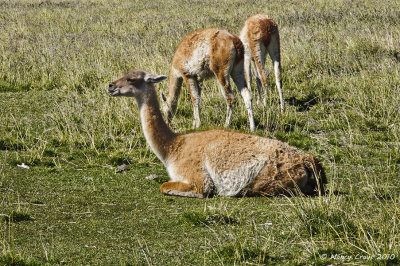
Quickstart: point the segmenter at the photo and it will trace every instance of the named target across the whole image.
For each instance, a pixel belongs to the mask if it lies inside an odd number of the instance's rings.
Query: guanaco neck
[[[153,151],[162,162],[166,164],[172,146],[177,135],[173,132],[170,129],[164,121],[162,117],[156,93],[154,87],[151,85],[147,85],[149,86],[143,96],[137,98],[142,128],[147,142],[150,146]]]

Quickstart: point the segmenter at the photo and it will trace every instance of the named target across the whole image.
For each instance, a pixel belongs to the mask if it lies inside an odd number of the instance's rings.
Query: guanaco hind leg
[[[169,79],[169,85],[168,98],[162,93],[161,92],[162,109],[167,123],[168,125],[171,121],[176,111],[179,97],[181,91],[181,87],[183,82],[183,78],[179,71],[171,67]]]
[[[226,101],[227,107],[227,112],[226,116],[225,127],[228,127],[231,121],[231,119],[233,107],[236,102],[236,100],[233,94],[230,83],[229,78],[229,76],[221,72],[217,73],[215,73],[219,84],[220,89]]]
[[[253,112],[252,105],[252,100],[253,98],[250,89],[250,87],[246,87],[246,81],[244,77],[243,68],[243,63],[239,63],[234,66],[231,73],[231,76],[235,84],[239,90],[243,99],[248,113],[250,128],[251,132],[255,130],[255,125]]]
[[[272,61],[274,70],[276,84],[278,91],[280,99],[281,105],[281,111],[284,111],[285,106],[284,105],[284,101],[282,89],[281,67],[280,48],[279,38],[279,34],[275,33],[275,34],[271,36],[271,40],[267,47],[267,49]]]
[[[201,94],[201,88],[198,83],[197,79],[193,78],[185,77],[184,75],[184,79],[187,86],[190,92],[193,108],[193,115],[194,113],[193,122],[193,128],[199,128],[201,124],[199,106],[200,106]]]
[[[250,41],[250,49],[252,50],[253,56],[253,62],[255,66],[254,72],[255,72],[258,93],[263,99],[263,104],[265,107],[266,103],[266,91],[269,85],[268,82],[268,76],[265,69],[266,51],[267,49],[263,43]]]

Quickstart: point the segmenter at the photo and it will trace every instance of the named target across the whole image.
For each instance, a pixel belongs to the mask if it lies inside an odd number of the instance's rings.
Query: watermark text
[[[367,261],[374,260],[393,260],[397,257],[396,256],[395,254],[374,254],[376,255],[360,254],[352,255],[346,254],[342,254],[336,253],[338,254],[320,254],[320,258],[326,260],[324,259],[339,260],[344,261],[359,260],[363,260]]]

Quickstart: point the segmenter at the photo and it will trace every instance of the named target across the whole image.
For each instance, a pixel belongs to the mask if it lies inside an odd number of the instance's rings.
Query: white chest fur
[[[212,74],[212,73],[209,68],[210,61],[209,54],[210,46],[207,42],[203,42],[194,50],[192,55],[188,60],[183,66],[184,70],[188,76],[197,76],[201,79],[202,79],[206,78]]]

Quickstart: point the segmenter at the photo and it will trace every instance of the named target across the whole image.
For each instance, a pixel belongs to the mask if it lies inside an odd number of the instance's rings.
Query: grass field
[[[395,0],[269,1],[189,1],[155,0],[151,1],[61,0],[0,0],[0,264],[29,265],[51,264],[194,265],[269,264],[326,265],[337,264],[398,265],[400,260],[400,2]],[[221,27],[237,35],[246,18],[257,13],[267,13],[280,26],[283,73],[283,88],[287,109],[282,114],[279,110],[279,99],[272,77],[267,107],[254,106],[257,125],[256,134],[285,141],[320,158],[327,172],[329,194],[323,197],[227,198],[196,199],[162,196],[159,190],[160,184],[167,180],[167,172],[145,142],[138,119],[137,107],[133,99],[110,97],[106,92],[107,84],[129,70],[137,68],[156,74],[168,74],[170,61],[180,39],[191,31],[208,27]],[[204,83],[201,110],[202,128],[222,127],[225,119],[225,104],[214,79]],[[193,116],[189,94],[184,87],[172,126],[177,133],[190,131]],[[246,108],[234,87],[238,101],[230,128],[248,132]],[[125,162],[130,170],[116,174],[116,167]],[[167,91],[167,81],[158,85],[158,90]],[[155,180],[144,179],[151,174],[159,175]],[[18,167],[24,162],[30,169]]]

